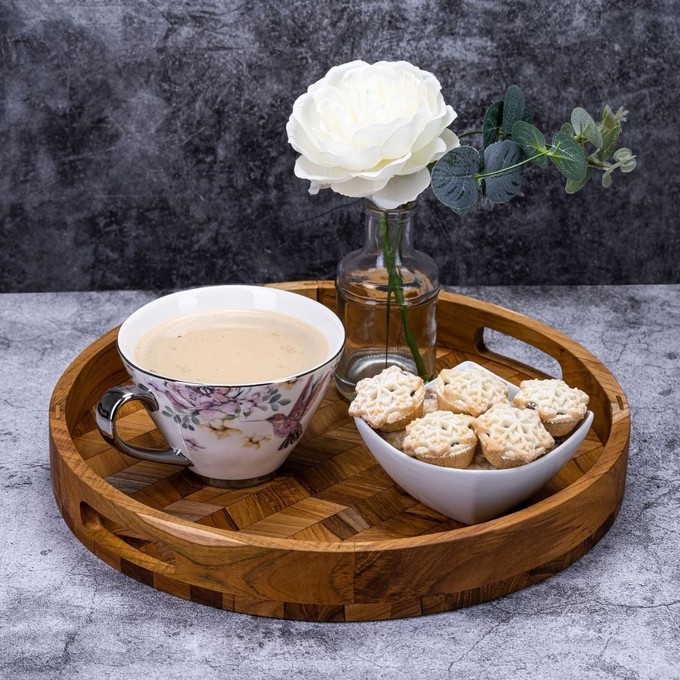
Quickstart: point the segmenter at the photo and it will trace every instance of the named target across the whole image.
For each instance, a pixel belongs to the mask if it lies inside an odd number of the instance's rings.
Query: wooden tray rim
[[[623,402],[617,400],[608,388],[600,383],[611,404],[617,404],[624,413],[612,421],[609,439],[603,445],[602,453],[592,468],[567,487],[527,507],[486,522],[421,536],[337,542],[321,542],[247,534],[197,524],[150,507],[134,499],[111,485],[93,471],[82,458],[74,444],[65,419],[61,415],[74,381],[84,367],[113,342],[115,344],[118,326],[101,336],[82,351],[71,363],[56,384],[50,401],[49,422],[50,440],[60,456],[78,477],[97,496],[100,492],[92,487],[103,482],[108,486],[109,500],[138,516],[143,521],[161,533],[169,529],[180,532],[184,526],[195,541],[197,532],[205,536],[205,545],[229,547],[244,546],[267,548],[290,551],[348,553],[398,550],[434,545],[472,538],[523,523],[540,515],[549,515],[585,491],[611,470],[626,452],[630,434],[630,419],[625,394],[612,374],[591,352],[563,333],[532,318],[498,305],[447,291],[440,291],[440,299],[481,310],[523,324],[530,320],[535,328],[566,344],[575,355],[598,367],[619,389],[617,395]],[[326,281],[301,281],[267,285],[296,289],[302,286],[329,288],[334,284]],[[60,429],[71,445],[62,448],[52,433]],[[610,442],[615,434],[623,437],[624,445],[620,449]],[[485,357],[507,358],[486,350]],[[62,401],[56,397],[61,391],[65,396]]]

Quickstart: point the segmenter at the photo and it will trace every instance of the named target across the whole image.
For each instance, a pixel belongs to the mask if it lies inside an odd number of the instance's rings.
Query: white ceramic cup
[[[229,487],[243,487],[261,483],[272,477],[300,439],[325,393],[341,355],[345,339],[343,325],[334,312],[315,300],[285,290],[258,286],[227,285],[186,290],[162,297],[138,309],[122,325],[118,334],[118,351],[134,385],[117,386],[107,391],[99,401],[96,417],[98,427],[105,440],[126,454],[142,459],[184,466],[211,484]],[[138,341],[150,329],[169,320],[197,312],[235,309],[271,311],[290,316],[313,326],[326,339],[328,350],[323,360],[294,375],[257,384],[212,385],[184,381],[151,372],[136,362],[135,351]],[[166,450],[142,449],[122,440],[116,430],[116,414],[122,405],[133,400],[139,400],[144,404],[170,448]]]

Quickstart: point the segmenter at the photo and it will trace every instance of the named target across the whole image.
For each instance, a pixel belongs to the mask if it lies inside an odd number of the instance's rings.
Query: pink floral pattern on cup
[[[239,418],[248,418],[254,413],[266,413],[270,411],[278,411],[280,407],[289,404],[290,400],[283,397],[278,385],[274,384],[252,387],[208,387],[158,379],[150,379],[149,386],[166,397],[167,402],[162,411],[163,415],[172,418],[185,429],[194,430],[194,425],[209,424],[215,429],[220,429],[218,422],[235,420]]]
[[[238,387],[212,387],[150,377],[146,382],[137,380],[140,387],[154,392],[159,398],[160,413],[165,417],[173,420],[182,429],[188,431],[202,430],[210,432],[219,438],[242,433],[234,421],[267,422],[268,433],[246,437],[248,447],[259,448],[260,443],[273,436],[283,439],[278,449],[283,450],[293,445],[302,434],[302,420],[320,393],[326,389],[333,371],[330,371],[318,378],[311,376],[283,383]],[[286,393],[295,393],[301,380],[306,380],[291,409],[284,408],[291,404],[291,398],[287,398]],[[185,442],[194,444],[194,448],[199,448],[198,442],[187,436]]]

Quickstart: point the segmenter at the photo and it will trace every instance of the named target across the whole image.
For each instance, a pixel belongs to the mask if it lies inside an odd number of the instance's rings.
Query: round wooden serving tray
[[[128,458],[107,446],[96,429],[93,412],[99,397],[108,387],[129,381],[115,347],[115,329],[87,348],[70,366],[56,385],[50,405],[50,446],[53,489],[61,514],[78,539],[98,557],[130,577],[167,593],[236,612],[289,619],[347,621],[401,618],[451,610],[505,595],[554,575],[586,553],[608,530],[617,515],[624,493],[630,420],[626,398],[617,381],[595,356],[561,333],[517,313],[459,295],[442,292],[438,311],[439,368],[471,359],[511,381],[543,376],[539,371],[486,349],[483,339],[484,329],[492,329],[526,342],[557,359],[565,381],[588,392],[595,419],[590,433],[573,460],[532,499],[504,517],[467,527],[420,504],[395,485],[368,452],[347,413],[347,406],[331,386],[307,433],[273,481],[246,490],[227,490],[206,486],[185,469]],[[132,404],[118,419],[122,436],[142,446],[159,447],[163,444],[145,410]],[[326,281],[278,284],[335,308],[334,286]]]

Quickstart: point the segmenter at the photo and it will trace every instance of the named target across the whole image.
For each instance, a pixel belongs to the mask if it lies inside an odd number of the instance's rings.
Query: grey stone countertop
[[[59,678],[93,680],[100,678],[308,678],[639,678],[680,679],[680,441],[677,424],[680,387],[680,285],[639,286],[456,288],[459,292],[513,309],[560,329],[597,355],[620,381],[631,405],[633,424],[626,492],[619,518],[601,541],[579,561],[546,581],[497,600],[457,611],[410,619],[361,623],[309,623],[260,618],[218,610],[153,590],[112,569],[84,548],[65,525],[52,497],[48,449],[48,404],[55,382],[80,351],[155,295],[147,292],[0,294],[0,356],[3,360],[0,397],[0,678]]]

